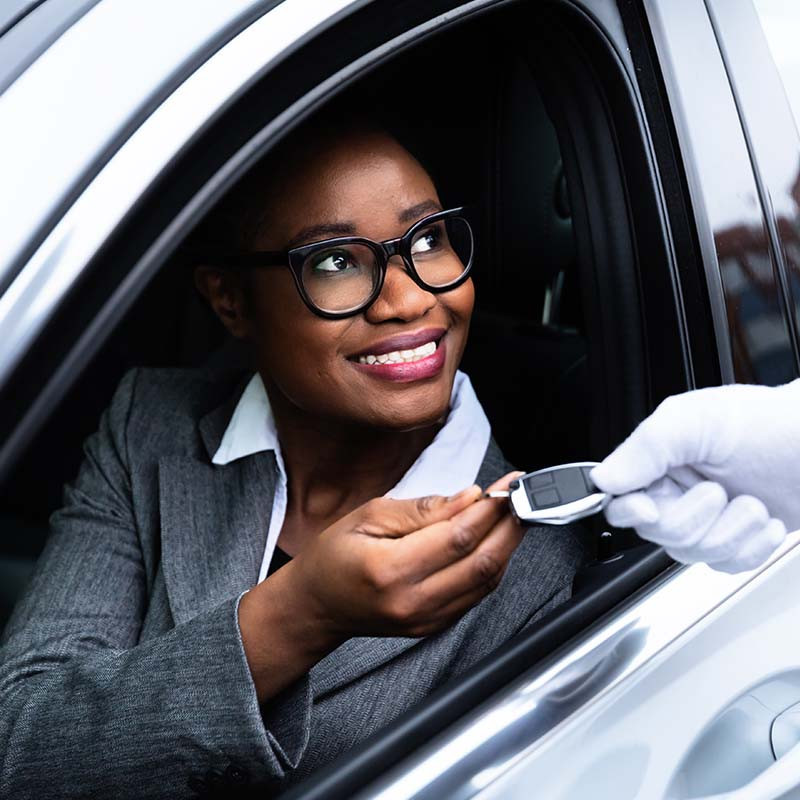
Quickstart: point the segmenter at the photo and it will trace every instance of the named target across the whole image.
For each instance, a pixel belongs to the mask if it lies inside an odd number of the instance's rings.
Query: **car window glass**
[[[780,239],[787,278],[789,300],[794,309],[795,330],[800,332],[800,55],[796,46],[795,35],[800,24],[800,9],[794,4],[782,3],[777,0],[754,0],[754,6],[788,104],[778,97],[769,103],[769,133],[763,139],[760,155],[764,177],[768,184],[777,235]],[[761,76],[757,76],[759,95],[764,96],[764,82],[779,83],[770,71],[763,70]],[[757,120],[766,116],[759,108],[750,114]],[[800,333],[795,334],[800,341]]]
[[[800,50],[797,46],[797,26],[800,19],[796,6],[783,0],[753,0],[753,4],[757,12],[773,58],[780,74],[795,120],[796,125],[800,128]]]
[[[764,343],[777,342],[782,333],[791,344],[783,364],[775,357],[779,355],[778,347],[770,347],[765,357],[770,371],[759,379],[771,383],[785,382],[798,373],[797,303],[800,296],[797,226],[798,188],[800,177],[800,142],[797,125],[797,67],[783,40],[786,31],[796,27],[798,15],[791,5],[766,2],[760,5],[760,17],[755,6],[748,3],[734,4],[709,0],[708,6],[721,44],[739,112],[756,181],[758,202],[765,224],[760,232],[755,226],[741,227],[731,242],[740,265],[756,278],[752,286],[763,296],[764,277],[771,281],[779,301],[772,330],[766,328],[767,317],[751,317],[755,326],[763,329],[759,336]],[[787,329],[781,332],[781,320]]]

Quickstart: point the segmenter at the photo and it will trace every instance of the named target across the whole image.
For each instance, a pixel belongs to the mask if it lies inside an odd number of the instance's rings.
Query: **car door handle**
[[[794,795],[784,798],[785,793],[792,789],[800,787],[800,743],[796,744],[781,757],[751,781],[735,790],[695,798],[695,800],[775,800],[780,797],[786,800],[796,800]],[[800,799],[800,790],[798,790],[796,797]]]

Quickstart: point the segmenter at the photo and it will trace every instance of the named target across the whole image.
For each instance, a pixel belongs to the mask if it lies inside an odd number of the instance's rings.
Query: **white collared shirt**
[[[473,483],[481,466],[490,438],[490,425],[466,374],[457,371],[451,396],[451,409],[445,424],[400,480],[385,496],[397,499],[406,499],[433,494],[449,496]],[[223,465],[258,452],[274,450],[279,474],[275,490],[267,540],[258,580],[265,579],[285,517],[288,494],[286,473],[273,413],[260,375],[256,372],[243,392],[212,461],[215,465]]]

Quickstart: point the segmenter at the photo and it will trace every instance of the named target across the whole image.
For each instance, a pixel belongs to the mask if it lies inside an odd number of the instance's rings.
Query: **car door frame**
[[[41,342],[50,342],[61,329],[59,315],[69,307],[70,294],[83,289],[99,255],[105,256],[133,220],[171,158],[190,150],[194,133],[206,124],[198,116],[192,117],[192,130],[170,140],[166,132],[182,115],[192,111],[203,83],[191,84],[197,74],[213,75],[215,60],[227,48],[223,48],[177,87],[136,129],[87,184],[13,280],[0,302],[0,336],[19,344],[16,351],[7,354],[1,380],[19,380],[21,368],[42,357]],[[259,136],[203,185],[154,240],[126,245],[142,247],[131,256],[135,268],[109,278],[84,329],[66,339],[71,345],[55,357],[58,363],[30,408],[19,416],[20,422],[5,439],[0,457],[7,468],[98,348],[115,319],[128,308],[163,261],[171,243],[176,242],[206,210],[217,196],[249,167],[280,129],[285,130],[290,117],[295,123],[338,88],[401,46],[453,22],[455,6],[462,15],[478,13],[502,3],[479,0],[471,3],[441,4],[440,13],[356,59],[306,93],[259,132]],[[548,629],[542,628],[538,649],[511,648],[495,660],[493,671],[503,682],[513,678],[525,658],[542,657],[542,647],[567,647],[547,661],[546,670],[575,669],[577,647],[600,653],[612,634],[609,617],[599,630],[586,632],[570,645],[566,645],[564,633],[572,634],[563,616]],[[670,560],[656,551],[609,585],[606,594],[615,604],[658,574],[655,583],[617,608],[614,618],[647,599],[662,582],[672,580],[672,572],[663,573]],[[273,53],[276,60],[287,59],[294,49],[340,21],[336,11],[323,19],[309,22],[305,37],[288,39]],[[621,25],[620,18],[607,10],[614,4],[597,1],[577,4],[594,22],[610,27]],[[160,143],[162,159],[154,175],[137,175],[134,166],[141,163],[141,154]],[[441,730],[446,715],[441,714],[426,726],[417,724],[404,732],[406,747],[415,734],[428,738]],[[273,14],[289,7],[293,0],[287,0],[228,41],[227,47],[251,35],[257,25],[274,24]],[[128,201],[112,207],[105,205],[122,178],[140,187],[126,196]],[[17,318],[1,313],[39,296],[40,303],[28,317]],[[244,83],[240,80],[219,97],[219,109],[229,102]],[[633,669],[643,655],[626,640],[623,646],[630,656],[629,668]],[[253,65],[253,74],[277,67],[262,53],[262,63]],[[82,232],[93,228],[90,240],[75,235],[77,222],[82,220]],[[584,622],[594,607],[574,612],[574,620]],[[395,761],[403,754],[395,749],[391,756]],[[160,217],[152,223],[156,228],[164,222]],[[387,764],[372,760],[382,771]],[[600,9],[612,15],[604,21]],[[449,704],[439,697],[439,709]],[[624,674],[612,671],[609,680]],[[425,720],[422,711],[415,718]]]

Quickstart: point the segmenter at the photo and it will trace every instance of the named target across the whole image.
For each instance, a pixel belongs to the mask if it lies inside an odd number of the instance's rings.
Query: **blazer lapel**
[[[211,462],[240,395],[238,390],[230,400],[202,419],[199,428],[207,453],[207,457],[169,456],[159,460],[159,480],[163,567],[171,608],[177,625],[255,586],[265,547],[277,475],[274,453],[266,450],[219,467]],[[423,639],[404,637],[356,637],[347,641],[312,668],[311,675],[315,696],[319,697],[356,680],[410,649]],[[495,445],[491,442],[479,476],[487,483],[502,474],[506,466]]]
[[[228,401],[199,421],[199,430],[207,452],[207,457],[169,456],[159,459],[159,503],[162,539],[162,561],[168,596],[176,624],[180,624],[255,585],[263,556],[271,513],[277,470],[273,451],[257,453],[222,466],[210,463],[244,387],[242,383]]]
[[[186,621],[255,585],[265,547],[274,490],[274,454],[270,451],[253,455],[224,466],[219,466],[186,457],[166,457],[159,461],[159,478],[162,539],[162,560],[167,590],[176,624]]]

